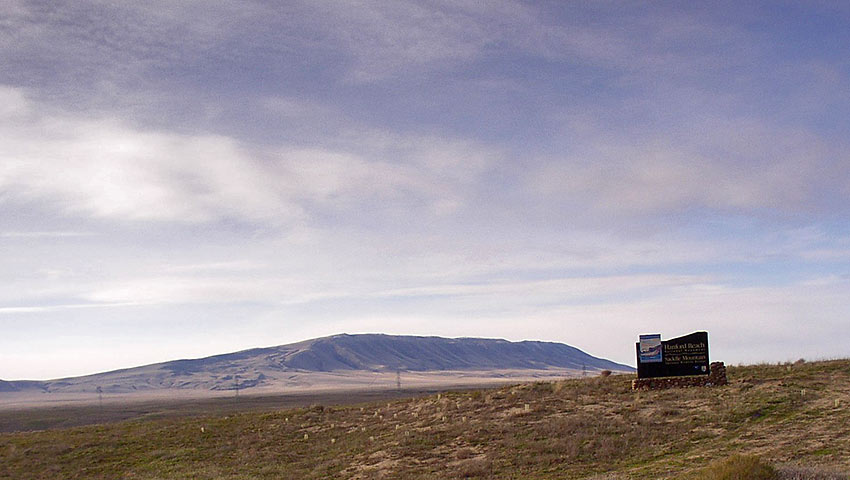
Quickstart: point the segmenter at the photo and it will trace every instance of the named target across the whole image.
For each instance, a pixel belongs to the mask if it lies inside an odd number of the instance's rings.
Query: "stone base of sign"
[[[703,386],[719,386],[728,384],[726,373],[726,368],[723,362],[713,362],[710,366],[710,374],[706,375],[673,377],[642,378],[632,380],[632,390],[639,390],[664,389],[673,388],[681,388]]]

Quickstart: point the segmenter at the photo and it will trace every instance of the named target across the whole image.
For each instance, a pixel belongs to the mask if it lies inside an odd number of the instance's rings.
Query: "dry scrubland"
[[[131,421],[66,429],[0,435],[0,478],[170,479],[483,478],[519,479],[578,478],[609,479],[644,478],[765,478],[808,479],[847,478],[850,461],[850,360],[729,368],[730,386],[636,393],[630,390],[631,375],[519,385],[495,389],[444,393],[417,398],[347,406],[315,406],[307,408],[213,416]]]

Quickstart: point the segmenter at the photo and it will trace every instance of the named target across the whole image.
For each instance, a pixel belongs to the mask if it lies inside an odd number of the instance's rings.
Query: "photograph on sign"
[[[640,335],[640,350],[639,359],[641,363],[658,363],[662,362],[662,349],[661,334],[654,334],[652,335]]]

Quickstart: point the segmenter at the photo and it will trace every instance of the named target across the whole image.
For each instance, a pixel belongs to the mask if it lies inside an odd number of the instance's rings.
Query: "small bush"
[[[727,459],[713,463],[699,473],[695,478],[702,480],[777,480],[777,471],[771,466],[762,462],[758,457],[741,455],[735,455]]]
[[[600,372],[600,376],[603,377],[607,377],[611,375],[613,371],[609,370],[603,370]]]

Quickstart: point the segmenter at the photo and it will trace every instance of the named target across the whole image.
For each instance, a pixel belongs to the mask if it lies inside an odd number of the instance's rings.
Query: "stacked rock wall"
[[[728,381],[726,373],[726,368],[724,362],[713,362],[710,366],[710,374],[709,374],[707,386],[716,386],[727,385]]]
[[[713,386],[728,385],[725,366],[723,362],[713,362],[710,366],[710,371],[709,375],[673,377],[643,378],[632,380],[632,389],[639,390],[678,388],[701,386]]]

